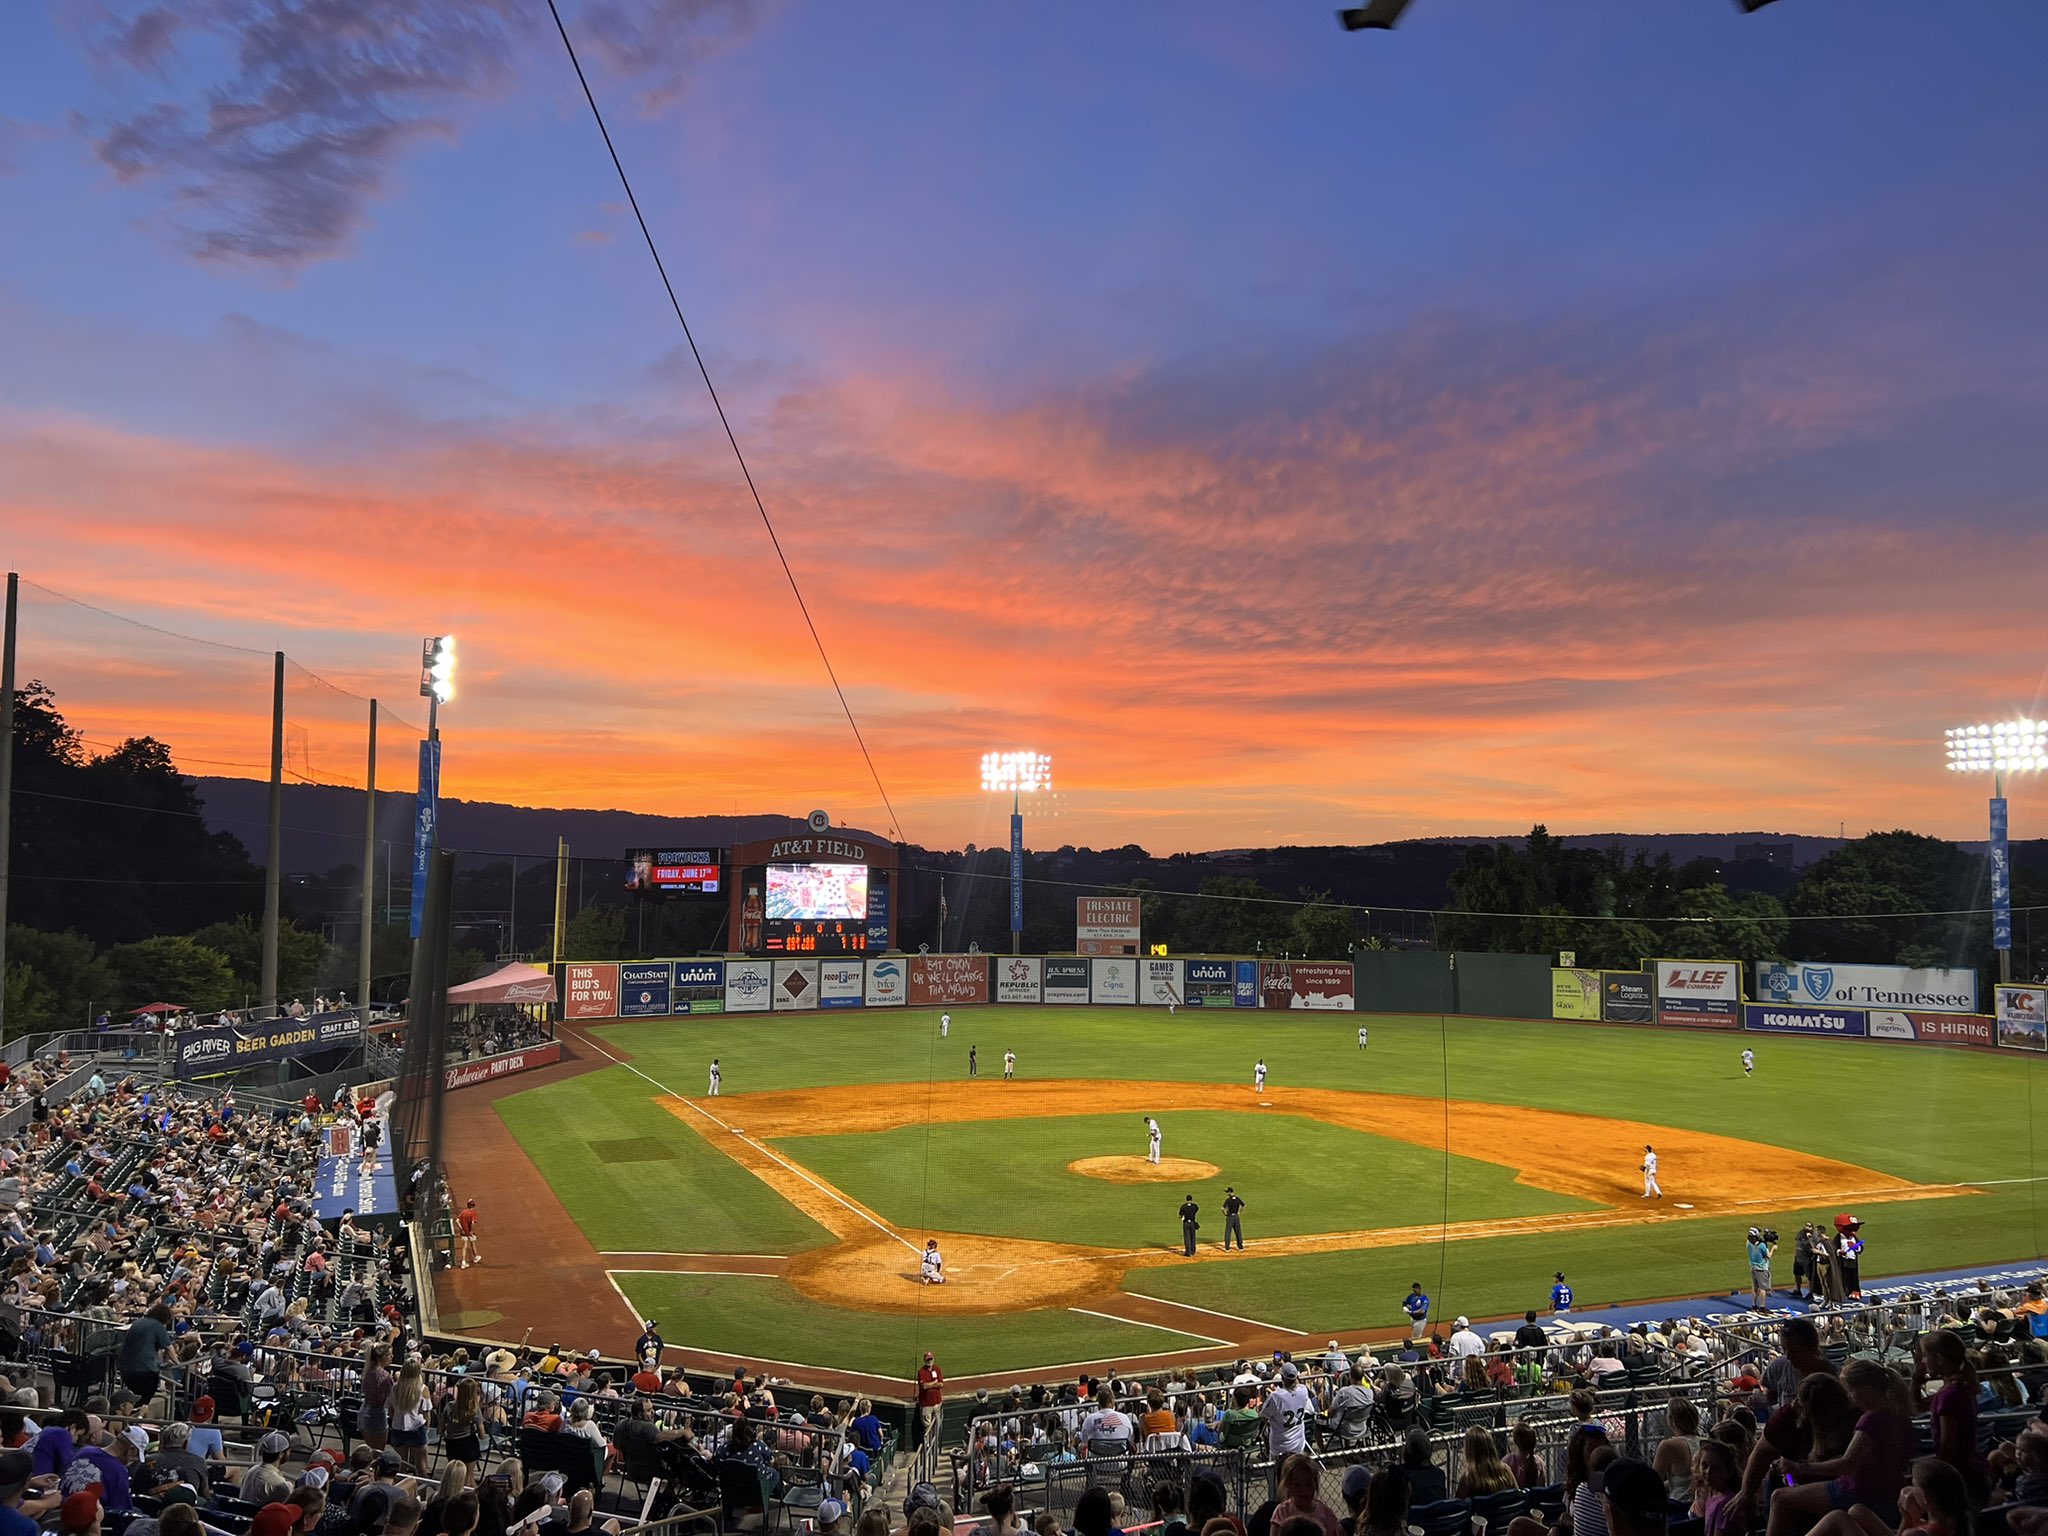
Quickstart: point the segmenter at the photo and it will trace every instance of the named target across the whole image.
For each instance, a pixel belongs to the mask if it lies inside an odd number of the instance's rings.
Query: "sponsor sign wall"
[[[865,1007],[883,1007],[902,1006],[907,1002],[908,984],[907,960],[896,957],[873,958],[867,962],[864,1001]]]
[[[2048,1049],[2048,989],[2035,986],[2002,986],[1995,987],[1995,1013],[1997,1043],[2002,1046],[2036,1050]]]
[[[564,965],[564,990],[563,1017],[570,1019],[588,1019],[618,1017],[619,985],[619,965],[615,963],[574,963]]]
[[[1122,957],[1110,958],[1104,957],[1090,960],[1090,1002],[1100,1005],[1130,1005],[1136,1003],[1138,987],[1138,961],[1134,958]]]
[[[749,1013],[771,1011],[774,984],[773,965],[766,959],[733,959],[725,962],[725,987],[724,1008],[727,1013]]]
[[[1580,968],[1553,968],[1551,972],[1552,998],[1551,1017],[1555,1019],[1596,1020],[1602,1017],[1603,980],[1601,972]]]
[[[667,1016],[670,1012],[671,962],[622,963],[619,967],[619,1005],[617,1010],[619,1017]]]
[[[820,960],[813,958],[791,960],[773,960],[772,965],[772,1010],[777,1011],[813,1010],[818,1007]]]
[[[1289,1008],[1322,1011],[1352,1011],[1355,1007],[1353,968],[1348,962],[1293,962],[1288,966],[1290,982]]]
[[[1134,954],[1140,945],[1140,897],[1078,897],[1077,902],[1076,933],[1076,953],[1085,956]]]
[[[865,973],[864,963],[857,959],[831,959],[820,962],[818,1007],[829,1009],[862,1007]]]
[[[1742,1014],[1744,1029],[1753,1032],[1860,1037],[1866,1034],[1866,1017],[1860,1010],[1800,1006],[1774,1003],[1745,1004]]]
[[[1257,1008],[1260,1002],[1260,968],[1258,962],[1247,960],[1233,961],[1233,1006],[1241,1008]]]
[[[1666,1025],[1732,1029],[1740,1027],[1740,963],[1730,961],[1659,960],[1654,962],[1656,1023]]]
[[[1086,1005],[1090,1000],[1090,960],[1084,959],[1046,958],[1043,967],[1043,999],[1047,1004]]]
[[[353,1010],[300,1019],[287,1019],[227,1026],[213,1025],[180,1031],[175,1037],[174,1075],[181,1078],[234,1070],[253,1063],[279,1060],[326,1048],[354,1046],[362,1041],[361,1017]]]
[[[909,1002],[917,1006],[939,1006],[988,1003],[989,999],[990,956],[971,954],[967,955],[916,955],[910,957]]]
[[[997,959],[995,963],[995,1001],[999,1003],[1040,1003],[1042,996],[1042,970],[1044,962],[1039,957],[1010,957]]]
[[[1974,970],[1942,968],[1917,969],[1893,966],[1824,964],[1819,962],[1757,963],[1755,995],[1759,1001],[1841,1007],[1975,1013],[1978,1008],[1977,976]]]
[[[1608,1022],[1648,1024],[1654,1019],[1654,991],[1650,975],[1643,971],[1602,971],[1602,1018]]]
[[[1988,1047],[1997,1043],[1992,1017],[1976,1014],[1872,1009],[1867,1012],[1867,1034],[1869,1038],[1943,1044],[1959,1044]]]
[[[686,960],[673,962],[669,1011],[677,1015],[722,1013],[725,1008],[725,962],[721,960]]]
[[[448,1066],[444,1072],[444,1089],[449,1091],[494,1080],[504,1076],[554,1064],[561,1060],[562,1048],[559,1042],[550,1042]]]
[[[1185,1000],[1184,961],[1175,958],[1145,957],[1140,960],[1139,1000],[1142,1004],[1176,1006]]]
[[[1184,978],[1185,1002],[1192,1006],[1205,1007],[1231,1007],[1234,1001],[1234,985],[1233,962],[1226,960],[1190,960],[1185,961]]]
[[[1293,985],[1288,965],[1284,962],[1262,962],[1259,966],[1259,1005],[1263,1008],[1288,1008],[1292,1007]]]

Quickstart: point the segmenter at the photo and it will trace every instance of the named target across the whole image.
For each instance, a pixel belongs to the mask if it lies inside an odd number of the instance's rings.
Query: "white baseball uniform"
[[[1658,1157],[1654,1151],[1646,1149],[1642,1164],[1644,1183],[1643,1197],[1661,1197],[1662,1191],[1657,1179]]]
[[[1149,1141],[1148,1162],[1158,1164],[1161,1160],[1162,1131],[1155,1119],[1148,1117],[1146,1122]]]
[[[1003,1078],[1008,1079],[1014,1079],[1017,1056],[1014,1052],[1006,1051],[1003,1058],[1004,1064]]]
[[[722,1078],[721,1069],[715,1061],[709,1068],[708,1081],[708,1096],[719,1096]]]
[[[942,1013],[941,1020],[941,1037],[945,1038],[948,1036],[950,1027],[950,1013]]]
[[[1254,1082],[1255,1090],[1263,1090],[1266,1084],[1267,1072],[1266,1064],[1261,1058],[1255,1065]]]

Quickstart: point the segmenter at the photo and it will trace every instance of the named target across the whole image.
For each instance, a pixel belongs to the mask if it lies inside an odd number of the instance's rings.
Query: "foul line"
[[[734,1254],[671,1250],[601,1250],[599,1256],[612,1257],[673,1257],[677,1258],[783,1260],[789,1256],[780,1254]]]
[[[1230,1341],[1195,1333],[1185,1329],[1181,1329],[1081,1307],[1069,1307],[1068,1311],[1132,1326],[1136,1326],[1170,1333],[1178,1337],[1189,1338],[1224,1348],[1234,1347]]]
[[[1127,1293],[1164,1306],[1180,1310],[1192,1311],[1245,1324],[1278,1333],[1297,1334],[1301,1331],[1256,1319],[1139,1292]]]
[[[741,1132],[689,1099],[614,1053],[607,1047],[585,1035],[592,1045],[619,1065],[656,1087],[664,1095],[684,1105],[755,1149],[788,1172],[802,1180],[914,1254],[923,1252],[917,1246],[850,1200],[839,1191],[821,1182],[799,1166],[789,1162],[761,1143]]]

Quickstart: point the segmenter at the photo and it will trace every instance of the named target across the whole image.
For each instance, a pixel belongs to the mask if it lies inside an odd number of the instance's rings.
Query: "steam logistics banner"
[[[1602,1018],[1608,1022],[1648,1024],[1654,1019],[1654,994],[1650,976],[1642,971],[1602,971]]]
[[[1553,968],[1551,972],[1552,992],[1552,1018],[1569,1020],[1597,1020],[1601,1018],[1602,978],[1599,971],[1577,968]]]

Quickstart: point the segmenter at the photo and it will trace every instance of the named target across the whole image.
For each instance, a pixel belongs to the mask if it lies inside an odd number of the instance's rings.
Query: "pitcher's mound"
[[[1221,1171],[1216,1165],[1197,1159],[1165,1157],[1155,1165],[1142,1156],[1104,1156],[1079,1159],[1068,1164],[1068,1170],[1080,1175],[1120,1183],[1189,1182],[1206,1180],[1218,1176]]]

